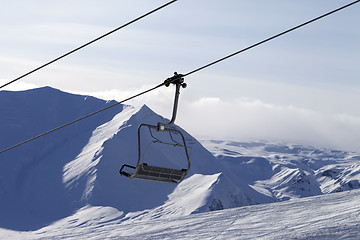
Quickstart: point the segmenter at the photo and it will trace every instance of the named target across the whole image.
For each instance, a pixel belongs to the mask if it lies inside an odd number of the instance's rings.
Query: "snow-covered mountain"
[[[292,198],[304,197],[356,189],[360,187],[360,154],[352,152],[348,152],[328,149],[320,149],[291,144],[287,144],[259,142],[240,142],[218,141],[202,141],[202,144],[208,148],[217,158],[227,166],[233,170],[236,166],[240,169],[235,172],[244,171],[245,177],[242,181],[248,180],[253,187],[269,190],[274,197],[279,200],[286,200]],[[255,181],[251,181],[252,176],[247,176],[248,172],[262,173],[263,179],[260,175],[254,176]],[[250,162],[252,165],[250,169],[246,169]]]
[[[35,230],[78,213],[79,209],[114,209],[116,217],[122,221],[150,221],[154,219],[186,216],[191,214],[257,204],[275,202],[337,192],[359,188],[360,184],[360,155],[341,151],[319,149],[295,145],[261,142],[198,141],[179,127],[174,127],[184,133],[187,144],[191,149],[191,169],[185,180],[178,185],[132,180],[119,175],[119,169],[123,163],[134,165],[138,159],[137,130],[141,123],[155,124],[168,121],[144,105],[140,110],[123,104],[106,111],[0,155],[0,228],[16,230]],[[114,103],[87,96],[69,94],[48,87],[19,92],[0,91],[0,150]],[[142,131],[141,135],[143,147],[149,146],[145,156],[146,161],[183,168],[187,160],[172,146],[160,144],[150,144],[152,139],[148,131]]]
[[[168,121],[152,112],[146,105],[137,110],[129,106],[119,106],[65,128],[0,155],[0,209],[2,213],[0,219],[0,227],[25,230],[35,229],[72,214],[76,210],[89,204],[114,207],[125,214],[156,208],[165,204],[178,206],[178,210],[165,211],[160,214],[185,215],[194,212],[204,204],[203,200],[184,209],[171,194],[183,194],[184,190],[189,196],[198,189],[180,188],[175,190],[176,185],[127,179],[119,175],[119,168],[125,163],[134,165],[138,158],[137,130],[141,123],[156,124],[160,121]],[[48,87],[28,91],[16,92],[2,91],[0,95],[1,111],[1,149],[5,148],[114,103],[86,96],[68,94]],[[191,149],[192,166],[188,175],[191,176],[195,173],[207,176],[221,172],[221,165],[214,156],[192,137],[184,132],[187,144]],[[163,161],[159,164],[172,164],[182,169],[187,160],[166,145],[152,144],[146,156],[148,161]],[[149,132],[141,132],[146,147],[151,139]]]

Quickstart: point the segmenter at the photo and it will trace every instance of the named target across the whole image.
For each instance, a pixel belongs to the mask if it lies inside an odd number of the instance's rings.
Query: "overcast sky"
[[[276,140],[309,145],[360,151],[360,70],[359,66],[360,44],[360,3],[303,28],[187,77],[188,88],[182,91],[176,123],[198,138],[239,140]],[[175,72],[186,73],[204,65],[341,6],[352,1],[325,0],[277,1],[260,0],[256,1],[228,0],[180,0],[166,8],[12,85],[6,89],[14,90],[34,87],[49,86],[72,92],[90,94],[103,98],[119,100],[158,84]],[[159,0],[107,0],[47,1],[43,0],[25,1],[4,0],[0,9],[0,79],[2,83],[13,79],[165,3]],[[165,87],[127,103],[138,106],[144,104],[166,117],[171,117],[174,89]]]

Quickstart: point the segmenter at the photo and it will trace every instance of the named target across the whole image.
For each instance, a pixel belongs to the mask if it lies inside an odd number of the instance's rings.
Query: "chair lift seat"
[[[164,81],[164,86],[168,86],[171,84],[176,84],[175,97],[172,117],[169,123],[163,123],[159,122],[157,126],[146,124],[141,124],[138,128],[138,159],[136,167],[125,164],[120,168],[120,174],[129,178],[147,180],[170,183],[180,183],[184,178],[188,172],[190,168],[190,163],[189,156],[184,136],[180,131],[166,127],[173,125],[175,121],[178,103],[179,96],[181,87],[185,88],[186,84],[184,83],[184,79],[182,74],[178,74],[175,72],[173,77],[169,78]],[[187,169],[178,170],[169,168],[159,167],[147,165],[144,161],[144,154],[141,153],[140,138],[141,136],[140,131],[141,127],[145,127],[149,128],[150,133],[153,138],[158,142],[163,144],[165,143],[153,136],[151,129],[154,129],[159,132],[168,132],[170,135],[170,137],[174,143],[170,143],[170,145],[183,147],[185,151],[187,163]],[[171,133],[176,133],[180,135],[182,140],[183,144],[181,144],[174,140]],[[124,167],[135,169],[132,173],[124,172]]]
[[[127,177],[135,179],[149,180],[153,181],[162,182],[173,183],[177,183],[181,182],[186,175],[187,173],[187,169],[182,169],[182,170],[160,167],[152,166],[145,164],[147,163],[143,163],[135,167],[125,164],[120,170],[120,174]],[[124,166],[125,167],[136,169],[133,173],[130,173],[123,171]]]

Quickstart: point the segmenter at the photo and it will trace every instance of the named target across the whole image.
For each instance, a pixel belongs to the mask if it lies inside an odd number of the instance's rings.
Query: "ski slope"
[[[205,140],[200,142],[178,126],[173,126],[184,133],[187,144],[191,149],[191,168],[185,180],[177,185],[128,179],[119,175],[121,164],[135,164],[138,158],[137,137],[138,126],[143,123],[154,124],[169,121],[155,113],[145,105],[141,108],[119,105],[118,107],[0,155],[0,239],[59,239],[63,238],[84,239],[157,239],[196,238],[200,239],[263,238],[267,239],[315,237],[331,235],[335,240],[340,236],[357,239],[359,209],[356,205],[360,179],[359,153],[309,147],[291,144],[260,142],[242,142]],[[0,118],[0,145],[2,149],[114,103],[87,96],[69,94],[48,87],[18,92],[0,91],[0,109],[3,114]],[[144,142],[143,146],[149,146],[145,160],[167,167],[182,168],[186,161],[179,151],[168,145],[150,144],[152,139],[148,131],[141,131],[141,138]],[[156,137],[168,139],[159,132]]]
[[[191,216],[141,220],[125,220],[121,218],[122,213],[111,207],[100,207],[88,206],[81,209],[71,216],[67,217],[37,231],[23,232],[0,229],[0,235],[2,239],[122,239],[172,239],[268,239],[360,239],[360,190],[349,191],[276,203],[263,204],[190,215]]]

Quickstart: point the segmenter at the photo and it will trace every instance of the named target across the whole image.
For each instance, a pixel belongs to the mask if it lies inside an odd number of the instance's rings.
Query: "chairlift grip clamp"
[[[164,82],[164,83],[166,87],[170,86],[170,84],[174,84],[176,85],[180,84],[184,89],[185,87],[186,89],[187,85],[188,84],[184,83],[184,76],[183,74],[179,74],[176,72],[174,72],[174,76],[171,77],[166,79]]]
[[[167,79],[164,81],[164,85],[167,87],[171,84],[175,84],[176,86],[175,97],[174,101],[173,112],[172,117],[169,123],[158,123],[158,131],[164,131],[166,127],[171,126],[175,121],[177,112],[178,102],[180,91],[180,87],[185,88],[188,86],[186,85],[188,84],[184,83],[184,78],[182,74],[177,74],[179,73],[175,72],[173,77],[171,77]]]

